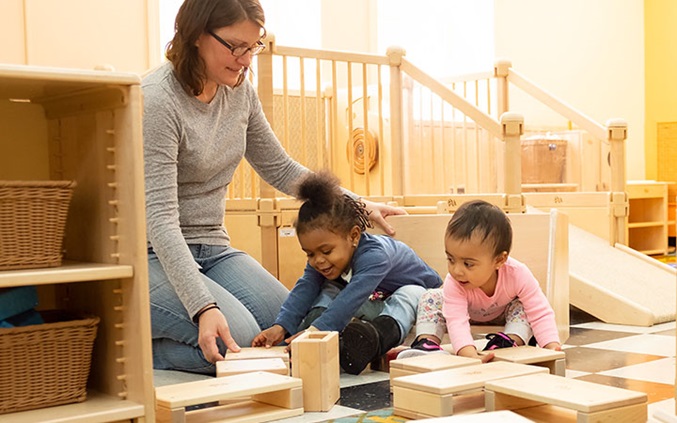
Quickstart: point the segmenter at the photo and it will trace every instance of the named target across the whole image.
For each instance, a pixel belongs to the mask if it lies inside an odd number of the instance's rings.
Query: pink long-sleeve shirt
[[[529,324],[539,345],[544,346],[551,342],[560,342],[553,310],[535,278],[527,266],[513,258],[509,257],[505,264],[498,271],[498,278],[494,294],[490,297],[479,288],[460,284],[448,273],[446,277],[443,290],[444,297],[443,314],[446,321],[448,333],[452,346],[456,352],[466,346],[474,344],[470,328],[470,321],[479,322],[490,322],[503,314],[508,304],[516,298],[521,301]]]

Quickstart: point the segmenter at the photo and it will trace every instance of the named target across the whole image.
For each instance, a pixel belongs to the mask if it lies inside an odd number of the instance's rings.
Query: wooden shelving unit
[[[64,239],[64,261],[61,267],[38,269],[0,271],[0,288],[38,284],[41,309],[59,308],[98,315],[100,319],[88,384],[88,397],[85,402],[0,415],[0,420],[19,422],[154,422],[154,403],[145,226],[142,143],[142,99],[139,76],[130,74],[21,66],[0,65],[0,180],[75,180],[77,184],[73,194]]]
[[[668,253],[668,184],[664,182],[648,181],[628,181],[627,190],[629,202],[628,231],[627,236],[628,246],[647,255]]]

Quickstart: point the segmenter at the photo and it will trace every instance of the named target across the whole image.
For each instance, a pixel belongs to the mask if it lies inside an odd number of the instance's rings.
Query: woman
[[[226,349],[239,351],[239,345],[248,345],[262,329],[270,327],[288,294],[287,289],[251,257],[231,247],[228,234],[223,224],[226,190],[236,168],[244,156],[264,180],[280,191],[291,195],[296,184],[310,171],[290,158],[279,143],[266,120],[254,89],[245,77],[253,57],[263,49],[261,38],[265,35],[263,10],[257,0],[186,0],[178,12],[175,25],[176,33],[167,50],[168,62],[145,78],[142,85],[144,96],[144,145],[150,291],[154,367],[211,374],[215,372],[214,362],[223,359]],[[383,217],[393,214],[404,214],[402,210],[366,201],[372,220],[388,232],[393,232]]]

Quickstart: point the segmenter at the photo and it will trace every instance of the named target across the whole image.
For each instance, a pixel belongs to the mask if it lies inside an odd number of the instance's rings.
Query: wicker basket
[[[75,183],[71,181],[0,181],[0,270],[46,267],[61,266],[63,236],[69,204]]]
[[[45,324],[0,329],[0,414],[84,401],[86,397],[86,388],[91,362],[91,355],[99,318],[91,316],[74,316],[58,311],[42,312]]]

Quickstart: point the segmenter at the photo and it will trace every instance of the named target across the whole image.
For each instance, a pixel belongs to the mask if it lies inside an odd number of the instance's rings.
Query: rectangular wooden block
[[[511,348],[503,348],[490,351],[481,351],[479,355],[485,355],[489,353],[495,353],[494,361],[506,361],[515,363],[536,365],[546,367],[550,370],[550,373],[561,376],[565,376],[566,360],[566,356],[564,351],[558,351],[532,346],[522,346]]]
[[[478,359],[444,354],[428,354],[419,356],[401,359],[390,360],[390,377],[391,385],[394,378],[404,376],[435,371],[480,364],[482,362]]]
[[[309,411],[329,411],[340,397],[340,370],[338,348],[338,332],[308,331],[295,338],[291,343],[292,376],[303,380],[303,390],[304,410]]]
[[[286,350],[287,346],[273,346],[268,348],[264,347],[243,347],[240,352],[236,352],[228,351],[224,357],[224,361],[239,360],[264,359],[279,358],[283,360],[288,370],[287,374],[289,374],[290,362],[289,354]]]
[[[282,375],[289,376],[289,369],[287,364],[280,358],[263,358],[259,359],[234,360],[224,361],[220,361],[216,363],[216,376],[221,377],[258,371],[268,372]]]
[[[158,422],[184,423],[187,417],[199,417],[199,421],[241,422],[261,422],[296,416],[303,414],[303,404],[302,381],[296,378],[265,372],[248,373],[160,387],[156,388],[156,417]],[[186,412],[185,407],[213,402],[223,401],[229,404]]]
[[[548,373],[547,368],[507,362],[492,362],[484,364],[473,365],[394,378],[392,382],[393,394],[393,405],[395,409],[416,413],[430,417],[440,417],[454,414],[454,403],[458,395],[462,397],[468,393],[481,390],[487,381],[537,373]]]
[[[547,404],[577,411],[577,422],[604,421],[647,421],[647,404],[648,398],[645,393],[574,379],[547,374],[535,374],[487,382],[485,387],[486,405],[487,410],[506,409],[516,409],[543,404]]]

